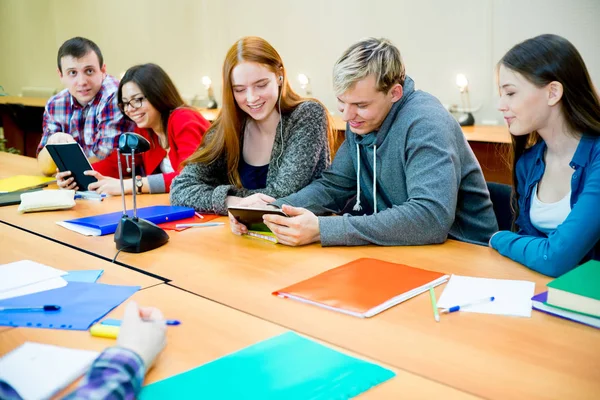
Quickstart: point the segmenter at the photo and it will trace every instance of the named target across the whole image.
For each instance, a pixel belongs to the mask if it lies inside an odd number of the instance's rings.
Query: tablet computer
[[[246,226],[248,230],[255,231],[270,232],[270,231],[263,222],[263,215],[268,214],[273,214],[288,217],[281,209],[253,208],[254,207],[228,207],[228,211],[241,223]]]
[[[61,172],[67,171],[71,171],[73,177],[80,191],[87,191],[89,184],[98,181],[95,177],[84,175],[84,171],[93,169],[79,144],[75,142],[69,143],[47,144],[46,147],[53,160]]]

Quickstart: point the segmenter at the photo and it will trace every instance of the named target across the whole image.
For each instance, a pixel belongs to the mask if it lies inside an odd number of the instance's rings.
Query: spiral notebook
[[[442,273],[369,258],[361,258],[272,293],[283,298],[288,298],[358,317],[371,317],[396,305],[447,281],[449,277]]]
[[[394,377],[396,373],[378,365],[349,356],[303,337],[293,332],[287,332],[180,374],[149,385],[143,388],[139,396],[140,400],[197,398],[226,400],[231,399],[282,399],[289,400],[320,399],[346,399],[354,397]]]

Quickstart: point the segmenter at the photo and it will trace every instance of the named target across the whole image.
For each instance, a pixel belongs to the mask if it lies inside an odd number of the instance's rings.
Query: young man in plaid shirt
[[[107,74],[101,51],[95,43],[85,38],[76,37],[66,41],[59,49],[57,58],[58,72],[61,81],[66,88],[48,101],[43,117],[43,135],[38,148],[38,162],[43,174],[50,175],[56,173],[56,167],[45,147],[46,144],[76,142],[80,144],[87,157],[93,162],[107,157],[116,146],[116,140],[121,133],[131,131],[136,127],[132,122],[124,118],[117,105],[118,80]]]

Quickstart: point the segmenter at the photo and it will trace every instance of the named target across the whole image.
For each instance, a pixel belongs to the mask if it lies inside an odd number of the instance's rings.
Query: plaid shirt
[[[118,82],[114,77],[107,75],[104,80],[100,90],[93,100],[83,108],[72,95],[65,89],[50,99],[46,106],[43,119],[43,135],[37,150],[38,154],[46,144],[49,136],[57,132],[63,132],[71,135],[81,146],[86,156],[102,159],[109,155],[117,145],[118,136],[124,132],[129,132],[135,130],[135,124],[123,116],[117,105],[117,96]]]
[[[105,350],[94,362],[79,387],[62,400],[84,400],[93,399],[124,400],[135,399],[140,392],[145,373],[145,367],[140,357],[135,353],[127,349],[116,347],[112,347]],[[18,393],[8,384],[0,380],[0,400],[22,400]]]

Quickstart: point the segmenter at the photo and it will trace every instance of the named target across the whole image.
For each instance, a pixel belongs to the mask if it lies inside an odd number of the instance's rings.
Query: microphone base
[[[157,248],[167,243],[169,239],[168,234],[162,229],[150,221],[138,218],[134,218],[124,215],[121,219],[115,233],[114,238],[117,249],[121,249],[125,252],[136,253],[140,253]]]

